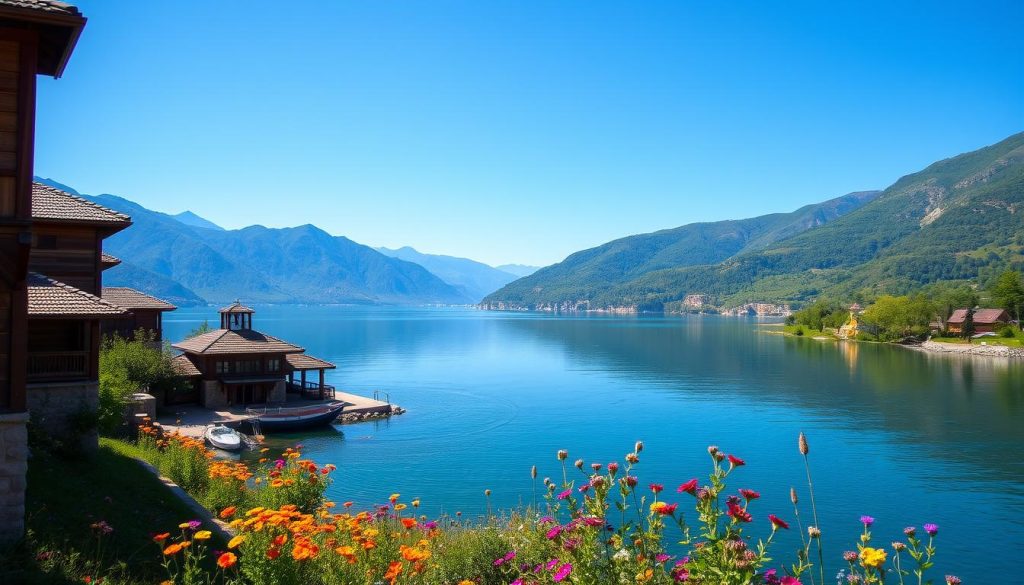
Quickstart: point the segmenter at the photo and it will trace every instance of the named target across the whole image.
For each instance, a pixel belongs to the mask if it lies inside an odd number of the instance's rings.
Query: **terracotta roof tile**
[[[1001,321],[1008,321],[1009,317],[1005,310],[1001,309],[976,309],[973,315],[973,322],[979,324],[992,324]],[[956,309],[946,323],[964,323],[966,318],[967,309]]]
[[[0,6],[40,12],[45,12],[62,13],[72,15],[80,15],[80,11],[74,6],[70,4],[53,0],[0,0]]]
[[[45,220],[67,222],[75,222],[110,225],[112,227],[126,227],[131,224],[131,218],[127,215],[112,210],[92,202],[47,185],[39,183],[32,183],[32,217],[36,220]]]
[[[128,309],[153,309],[163,311],[168,311],[175,310],[177,307],[160,299],[146,294],[134,289],[126,287],[104,287],[102,290],[102,299],[118,306]]]
[[[172,367],[176,373],[182,376],[201,376],[200,370],[190,361],[186,355],[182,354],[177,356],[172,359]]]
[[[79,318],[118,318],[127,316],[129,312],[125,309],[86,292],[37,273],[29,273],[27,280],[28,288],[28,317]]]
[[[101,256],[101,263],[109,267],[122,263],[120,259],[112,255],[103,252]]]
[[[208,355],[215,354],[277,353],[298,353],[304,351],[302,348],[268,335],[252,330],[234,330],[218,329],[171,345],[171,346],[187,353]]]
[[[228,306],[224,307],[219,310],[219,313],[254,313],[254,310],[241,304],[239,301],[235,301],[235,302]]]
[[[304,353],[297,353],[295,354],[289,354],[285,356],[285,360],[292,369],[297,371],[306,370],[333,369],[337,367],[334,364]]]

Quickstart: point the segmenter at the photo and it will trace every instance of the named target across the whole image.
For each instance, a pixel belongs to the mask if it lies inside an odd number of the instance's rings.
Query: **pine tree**
[[[975,334],[974,317],[974,312],[973,308],[968,308],[962,328],[961,335],[963,338],[968,339]]]

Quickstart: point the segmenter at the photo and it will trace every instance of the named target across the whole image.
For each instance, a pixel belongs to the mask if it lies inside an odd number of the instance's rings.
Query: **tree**
[[[188,382],[176,373],[172,364],[173,355],[169,346],[155,347],[153,333],[140,329],[130,341],[116,335],[105,338],[101,346],[99,364],[99,406],[98,419],[100,431],[105,434],[114,433],[122,424],[130,395],[139,392],[158,392],[173,393],[186,391]]]
[[[980,302],[977,292],[970,285],[939,282],[927,287],[926,293],[935,301],[939,315],[944,321],[950,317],[954,310],[962,308],[971,308],[977,306]]]
[[[1022,281],[1020,273],[1012,270],[1007,270],[1000,275],[992,289],[991,294],[994,302],[1000,307],[1008,311],[1014,318],[1019,320],[1021,315],[1021,309],[1024,304],[1024,284]]]
[[[974,320],[973,321],[974,313],[973,308],[968,308],[966,314],[964,322],[961,331],[961,337],[968,339],[974,335],[975,331]]]
[[[204,320],[199,326],[192,330],[187,334],[186,339],[188,339],[213,331],[212,327],[209,324],[208,320]]]
[[[922,294],[918,294],[911,296],[897,296],[885,295],[878,298],[874,304],[864,311],[864,321],[880,327],[879,336],[891,339],[895,339],[907,335],[927,332],[928,325],[935,313],[935,308],[932,301]]]

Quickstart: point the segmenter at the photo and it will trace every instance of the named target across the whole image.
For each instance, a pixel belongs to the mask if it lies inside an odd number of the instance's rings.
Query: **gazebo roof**
[[[223,314],[228,313],[228,314],[243,313],[252,313],[256,312],[253,309],[243,305],[237,300],[229,306],[224,307],[219,310],[219,313]]]
[[[303,353],[297,353],[295,354],[289,354],[285,356],[285,360],[292,369],[296,371],[328,369],[336,369],[335,365],[319,358]]]
[[[187,353],[208,355],[221,354],[284,353],[302,353],[304,349],[274,337],[249,329],[234,330],[218,329],[171,345],[171,346]]]

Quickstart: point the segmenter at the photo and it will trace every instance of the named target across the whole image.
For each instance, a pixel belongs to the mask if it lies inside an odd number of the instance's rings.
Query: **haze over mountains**
[[[745,220],[697,224],[622,239],[571,255],[564,261],[516,281],[488,296],[483,305],[493,308],[558,309],[681,310],[686,295],[704,295],[713,305],[729,307],[748,302],[805,302],[823,294],[845,299],[863,298],[880,293],[902,293],[938,280],[988,279],[1007,267],[1024,268],[1024,132],[990,146],[934,163],[922,171],[905,176],[884,191],[856,193],[793,212]]]

